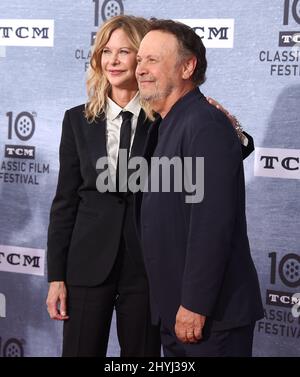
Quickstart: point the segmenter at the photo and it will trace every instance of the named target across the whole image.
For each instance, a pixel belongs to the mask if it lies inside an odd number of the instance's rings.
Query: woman
[[[63,124],[60,148],[60,168],[56,193],[51,209],[48,236],[48,279],[50,283],[47,301],[49,315],[53,319],[64,321],[63,340],[63,356],[106,356],[112,312],[116,309],[117,332],[121,350],[121,356],[160,356],[159,328],[151,325],[148,286],[139,242],[134,225],[133,210],[133,194],[121,192],[118,180],[118,151],[124,147],[130,150],[130,157],[141,156],[151,120],[144,115],[152,112],[148,109],[141,109],[135,76],[136,56],[140,42],[147,32],[149,24],[145,19],[128,16],[117,16],[103,24],[96,36],[87,83],[89,97],[86,105],[81,105],[66,111]],[[108,157],[109,161],[111,180],[118,191],[101,193],[96,188],[97,175],[96,162],[101,157]],[[251,144],[245,152],[251,152]]]

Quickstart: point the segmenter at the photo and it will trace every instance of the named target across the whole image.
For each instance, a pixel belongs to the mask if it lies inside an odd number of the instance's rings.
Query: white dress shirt
[[[130,102],[123,108],[116,104],[112,99],[108,98],[107,102],[106,111],[106,142],[107,152],[109,164],[109,168],[110,176],[114,185],[116,181],[116,172],[118,155],[120,138],[120,133],[122,121],[121,111],[129,111],[133,114],[131,122],[131,137],[130,152],[132,147],[137,124],[138,117],[141,109],[139,91]]]

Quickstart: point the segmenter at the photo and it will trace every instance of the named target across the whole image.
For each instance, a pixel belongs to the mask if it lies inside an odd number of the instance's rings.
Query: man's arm
[[[238,180],[240,171],[243,167],[239,143],[232,132],[221,120],[217,122],[211,122],[197,132],[189,147],[189,153],[193,158],[204,156],[204,198],[201,203],[185,204],[191,206],[190,210],[189,233],[187,244],[186,259],[182,287],[181,305],[191,311],[206,316],[210,316],[214,309],[222,284],[225,269],[230,256],[232,240],[232,233],[235,227],[235,221],[236,207],[238,203],[239,184]]]

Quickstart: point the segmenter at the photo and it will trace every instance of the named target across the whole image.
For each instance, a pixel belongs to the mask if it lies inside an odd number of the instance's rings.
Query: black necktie
[[[120,161],[122,157],[126,159],[126,164],[128,163],[130,147],[131,137],[131,119],[133,115],[130,111],[126,111],[122,112],[121,111],[122,121],[120,132],[119,152],[118,155],[116,175],[116,188],[118,193],[120,189],[125,187],[126,181],[125,173],[128,174],[128,169],[124,170],[122,167],[125,166],[124,161]],[[120,152],[121,148],[123,151],[121,155]],[[120,167],[120,162],[121,163],[121,170]],[[122,174],[119,176],[120,172]]]

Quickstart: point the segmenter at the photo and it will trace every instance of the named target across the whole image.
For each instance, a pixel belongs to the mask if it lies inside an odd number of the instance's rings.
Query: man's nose
[[[147,72],[146,65],[144,63],[140,62],[137,64],[136,71],[136,76],[141,76],[146,74]]]

